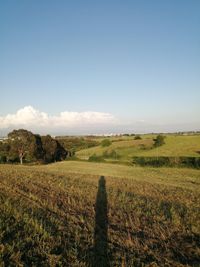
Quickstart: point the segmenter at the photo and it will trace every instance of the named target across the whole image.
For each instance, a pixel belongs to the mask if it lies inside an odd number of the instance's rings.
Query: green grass
[[[195,135],[197,136],[169,136],[165,139],[165,143],[164,145],[154,149],[147,151],[141,151],[143,152],[138,154],[138,155],[149,156],[194,156],[200,156],[200,146],[200,135]]]
[[[199,201],[200,195],[200,171],[192,169],[162,168],[144,168],[102,163],[68,161],[48,165],[34,166],[0,165],[0,266],[115,266],[198,266],[200,259],[200,205]]]
[[[100,146],[98,146],[88,149],[81,150],[76,153],[76,156],[81,159],[88,159],[92,154],[101,155],[107,150],[108,151],[115,150],[120,157],[121,157],[120,161],[126,161],[130,160],[134,156],[166,156],[200,156],[200,141],[200,135],[188,136],[176,135],[166,135],[165,144],[159,147],[155,148],[151,148],[153,145],[153,140],[154,136],[148,135],[143,135],[141,140],[133,140],[134,137],[130,137],[129,140],[116,141],[111,144],[111,146],[105,148]]]
[[[131,139],[131,140],[114,141],[109,147],[102,147],[101,145],[88,149],[81,150],[76,153],[76,156],[82,159],[88,159],[89,157],[90,156],[94,154],[98,155],[102,155],[105,151],[111,152],[109,151],[115,150],[122,158],[123,159],[127,159],[129,158],[136,153],[137,153],[141,146],[151,147],[153,143],[152,139],[135,140]]]

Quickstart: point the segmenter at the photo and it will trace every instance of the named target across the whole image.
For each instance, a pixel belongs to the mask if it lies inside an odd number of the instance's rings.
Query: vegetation
[[[110,151],[114,150],[119,156],[121,161],[126,160],[131,160],[132,157],[136,151],[140,151],[141,150],[140,147],[143,143],[144,144],[146,148],[150,149],[153,145],[153,139],[133,140],[133,138],[128,140],[120,139],[113,141],[109,147],[102,147],[101,145],[88,149],[86,149],[79,151],[76,153],[77,157],[81,158],[82,159],[88,159],[90,155],[94,154],[102,156],[106,151],[110,153]]]
[[[6,159],[7,160],[5,155],[0,155],[0,163],[6,163]]]
[[[198,157],[165,157],[161,156],[163,157],[134,157],[133,159],[133,163],[142,166],[147,166],[160,167],[164,166],[173,167],[190,167],[200,169],[200,158]]]
[[[101,157],[105,151],[115,150],[118,155],[120,156],[119,161],[122,162],[126,161],[131,162],[133,157],[194,157],[199,157],[200,145],[200,135],[178,135],[166,134],[164,141],[166,143],[160,146],[154,147],[154,139],[157,137],[154,135],[143,135],[141,140],[134,140],[134,137],[128,136],[130,137],[110,137],[112,144],[108,148],[106,147],[98,146],[87,149],[80,150],[76,154],[78,158],[83,159],[88,159],[93,153]]]
[[[111,145],[112,143],[110,139],[104,139],[103,141],[102,139],[101,145],[102,147],[106,147]]]
[[[135,140],[141,140],[142,139],[140,135],[136,135],[134,139]]]
[[[132,167],[100,163],[78,162],[69,161],[46,165],[34,166],[0,165],[0,256],[1,266],[115,266],[198,266],[200,259],[200,228],[199,223],[200,210],[199,199],[200,195],[199,186],[199,171],[190,169],[163,168],[161,169]]]
[[[104,162],[106,158],[107,159],[118,160],[120,157],[116,152],[115,150],[108,151],[106,150],[103,154],[102,156],[99,156],[95,154],[91,155],[88,160],[90,162]]]
[[[0,266],[48,266],[52,267],[63,266],[133,266],[137,267],[168,266],[197,266],[200,261],[200,207],[199,203],[200,191],[200,170],[200,135],[167,135],[163,140],[163,136],[145,135],[140,139],[130,135],[104,138],[94,137],[86,138],[60,138],[54,139],[50,136],[40,136],[24,130],[10,132],[8,140],[0,142],[0,163],[20,161],[27,162],[51,162],[63,159],[77,151],[75,155],[81,159],[86,159],[90,162],[73,160],[38,166],[1,164],[0,172]],[[124,163],[124,165],[112,164],[107,162]],[[197,168],[178,168],[176,166]],[[146,166],[144,168],[136,165]]]
[[[63,137],[59,136],[61,137],[56,137],[56,141],[57,139],[61,145],[62,145],[68,152],[69,150],[72,155],[76,153],[76,151],[93,147],[99,145],[99,142],[95,140],[90,137]]]
[[[104,151],[102,157],[103,155],[103,158],[107,159],[111,158],[112,159],[119,159],[120,157],[115,150],[106,151],[108,150]]]
[[[161,135],[158,135],[154,140],[154,147],[158,147],[164,145],[165,143],[164,138],[165,140],[165,136]]]
[[[98,156],[95,154],[94,154],[90,156],[88,160],[90,162],[103,162],[104,160],[102,156]]]
[[[5,142],[0,142],[0,162],[12,162],[10,163],[17,162],[43,162],[48,163],[65,159],[69,154],[61,145],[59,142],[48,135],[42,137],[34,134],[29,131],[21,129],[22,130],[15,130],[8,134],[8,138]]]

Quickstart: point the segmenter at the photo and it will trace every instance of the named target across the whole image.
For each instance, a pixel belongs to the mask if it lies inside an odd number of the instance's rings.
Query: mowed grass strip
[[[98,266],[97,259],[109,266],[172,266],[198,266],[200,258],[200,231],[199,222],[200,206],[199,201],[200,193],[199,189],[200,175],[199,170],[181,169],[170,169],[136,168],[125,166],[116,166],[111,164],[76,162],[65,162],[42,166],[28,166],[0,165],[0,230],[1,254],[0,259],[2,266]],[[104,200],[101,204],[107,206],[101,209],[107,213],[104,217],[108,219],[107,223],[98,222],[99,209],[101,210],[99,195],[103,195]],[[97,231],[99,225],[105,225],[103,241]],[[97,253],[98,242],[103,245],[104,250],[100,251],[100,257]],[[104,192],[100,186],[100,176],[104,176]]]

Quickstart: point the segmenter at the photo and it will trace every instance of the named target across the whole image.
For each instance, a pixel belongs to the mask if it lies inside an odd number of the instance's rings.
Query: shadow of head
[[[104,176],[100,176],[99,182],[99,186],[98,191],[100,187],[103,188],[105,188],[106,182],[105,181],[105,177]]]

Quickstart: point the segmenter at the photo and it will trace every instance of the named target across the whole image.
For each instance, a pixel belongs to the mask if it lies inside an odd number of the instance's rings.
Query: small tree
[[[111,145],[112,142],[108,139],[104,139],[103,141],[102,139],[101,145],[102,147],[106,147]]]
[[[163,145],[164,143],[165,145],[164,138],[165,140],[165,136],[162,135],[158,135],[154,140],[154,147],[158,147]]]
[[[136,135],[134,139],[135,140],[141,140],[142,139],[140,135]]]

